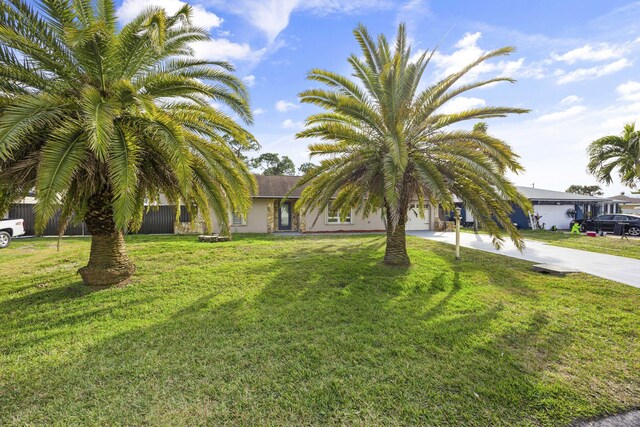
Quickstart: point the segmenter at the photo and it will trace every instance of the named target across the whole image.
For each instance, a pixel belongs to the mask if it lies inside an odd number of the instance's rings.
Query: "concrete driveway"
[[[640,260],[579,250],[549,245],[541,241],[525,240],[526,248],[521,254],[509,240],[505,240],[503,249],[496,250],[491,243],[491,239],[488,235],[467,233],[461,233],[461,246],[507,256],[533,262],[559,265],[603,278],[640,288]],[[430,240],[451,244],[455,244],[455,232],[408,231],[407,234]]]

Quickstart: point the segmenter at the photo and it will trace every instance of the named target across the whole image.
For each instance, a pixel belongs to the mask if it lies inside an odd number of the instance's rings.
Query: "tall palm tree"
[[[635,123],[626,123],[620,136],[614,135],[606,136],[592,142],[588,148],[589,162],[587,168],[589,172],[595,176],[598,181],[607,184],[613,183],[612,173],[617,169],[620,180],[625,185],[632,188],[636,188],[640,182],[640,131],[635,130]]]
[[[109,285],[127,280],[135,270],[125,251],[123,231],[139,229],[146,205],[154,204],[163,196],[175,206],[182,204],[193,214],[202,211],[209,227],[211,210],[226,227],[229,211],[246,212],[250,205],[250,193],[256,189],[253,177],[223,139],[225,135],[244,143],[254,138],[228,115],[211,106],[211,100],[225,104],[247,124],[252,120],[246,91],[228,63],[194,59],[190,43],[209,39],[207,32],[190,24],[191,8],[187,5],[170,17],[163,8],[150,7],[118,31],[113,0],[40,0],[36,10],[23,0],[7,0],[0,3],[0,213],[34,188],[37,201],[35,207],[37,229],[42,230],[51,216],[60,209],[64,225],[72,216],[85,221],[92,238],[89,264],[78,271],[88,285]]]
[[[422,78],[433,52],[425,52],[412,57],[404,26],[400,24],[394,47],[390,46],[383,34],[374,40],[360,24],[353,32],[362,50],[362,58],[352,54],[348,60],[353,70],[354,80],[329,71],[314,69],[308,73],[308,79],[325,84],[329,89],[309,89],[299,94],[301,102],[320,106],[327,111],[307,117],[306,129],[298,133],[298,137],[325,140],[310,145],[311,156],[321,156],[320,164],[301,179],[299,185],[306,185],[296,209],[306,212],[312,210],[323,211],[332,201],[332,207],[345,217],[351,209],[363,215],[368,215],[381,209],[385,218],[387,243],[384,261],[389,264],[408,265],[405,231],[409,201],[417,199],[421,208],[425,200],[441,205],[448,210],[453,208],[455,197],[461,200],[494,238],[494,245],[501,246],[503,229],[520,248],[523,240],[509,218],[513,203],[527,210],[528,202],[504,176],[505,169],[516,173],[522,170],[516,155],[506,143],[479,130],[450,129],[451,125],[470,120],[478,120],[528,112],[524,109],[504,107],[480,107],[449,114],[440,110],[450,100],[472,89],[499,82],[513,82],[511,78],[503,77],[468,83],[460,81],[474,68],[492,58],[511,53],[514,48],[503,48],[487,53],[459,71],[420,90]]]

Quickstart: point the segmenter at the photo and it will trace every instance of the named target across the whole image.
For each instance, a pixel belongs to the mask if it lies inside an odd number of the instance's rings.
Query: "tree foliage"
[[[305,162],[298,167],[298,172],[302,175],[303,175],[310,171],[317,166],[316,164],[309,162]]]
[[[289,157],[285,156],[280,157],[277,153],[264,153],[250,161],[251,168],[261,170],[263,175],[295,175],[295,165]]]
[[[459,125],[466,122],[526,113],[526,109],[497,106],[483,106],[453,113],[443,113],[441,107],[467,91],[496,83],[515,81],[505,76],[470,82],[466,78],[468,73],[487,61],[514,52],[513,48],[507,47],[488,52],[459,71],[423,87],[423,77],[434,51],[413,54],[409,45],[404,24],[399,26],[395,43],[391,46],[383,34],[374,39],[363,25],[359,25],[353,32],[362,52],[348,58],[354,79],[329,71],[315,68],[308,73],[308,79],[326,87],[306,90],[299,95],[301,102],[321,107],[324,111],[307,117],[305,129],[297,134],[299,138],[321,139],[309,145],[312,157],[321,158],[319,165],[301,179],[299,185],[306,186],[296,207],[304,212],[314,209],[322,211],[335,196],[331,205],[346,213],[353,209],[361,215],[368,215],[382,209],[387,219],[387,229],[402,228],[403,239],[409,201],[415,198],[421,208],[425,200],[441,205],[447,210],[453,209],[455,198],[459,199],[494,238],[494,244],[500,245],[505,231],[520,248],[524,244],[510,217],[514,204],[528,210],[528,202],[504,175],[505,170],[517,173],[523,170],[516,155],[508,144],[480,130],[463,130]],[[387,253],[390,238],[387,234]]]
[[[256,140],[232,118],[210,105],[212,100],[226,105],[246,124],[252,123],[247,93],[241,81],[231,73],[234,69],[228,62],[194,59],[191,43],[209,40],[208,32],[191,25],[192,9],[187,4],[172,16],[154,5],[118,30],[114,0],[40,0],[35,8],[23,0],[8,0],[0,3],[0,211],[5,211],[10,204],[35,189],[37,229],[42,230],[50,217],[60,208],[65,218],[75,213],[79,219],[85,215],[89,198],[99,193],[108,193],[116,228],[134,230],[140,226],[146,203],[158,201],[161,194],[174,204],[182,203],[192,212],[213,210],[224,226],[228,222],[228,211],[247,212],[256,183],[229,143],[230,139],[245,147]]]
[[[243,140],[238,141],[231,136],[227,134],[222,136],[225,141],[234,152],[238,158],[242,159],[246,163],[249,159],[245,153],[258,150],[262,147],[257,140],[252,138],[243,141]]]
[[[575,185],[575,184],[568,187],[565,191],[571,193],[592,196],[602,196],[604,193],[601,187],[597,185]]]
[[[587,168],[589,172],[595,176],[598,181],[607,185],[612,183],[614,171],[617,171],[621,183],[631,188],[636,188],[640,182],[640,132],[635,129],[635,123],[627,123],[624,127],[623,132],[619,135],[614,135],[606,136],[592,142],[588,148],[589,162]]]

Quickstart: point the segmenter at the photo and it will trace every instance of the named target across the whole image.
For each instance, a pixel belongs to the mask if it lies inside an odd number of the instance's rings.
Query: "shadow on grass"
[[[271,251],[265,266],[243,262],[237,253],[226,254],[231,270],[222,271],[217,252],[212,250],[198,282],[191,283],[196,297],[180,301],[171,315],[158,317],[157,323],[109,335],[83,351],[83,356],[60,364],[36,366],[28,378],[14,379],[0,396],[0,401],[16,420],[126,424],[261,424],[267,420],[275,424],[352,424],[512,425],[545,421],[545,395],[537,386],[545,364],[553,361],[573,339],[568,331],[548,332],[545,314],[539,310],[507,328],[501,319],[506,309],[501,299],[479,298],[471,277],[483,277],[489,285],[519,288],[517,271],[473,261],[456,263],[448,250],[433,244],[428,255],[413,248],[414,266],[408,269],[387,267],[381,264],[384,237],[335,241],[329,238],[301,239],[295,249],[287,247],[283,238],[263,241]],[[88,294],[73,287],[47,290],[3,303],[0,312],[46,302],[52,307]],[[41,312],[41,320],[30,326],[18,325],[17,332],[36,332],[52,321],[52,327],[90,322],[111,310],[109,305],[52,319],[56,312]],[[156,294],[127,303],[132,307],[152,303],[170,290],[172,276],[166,275]],[[561,386],[553,392],[569,400],[577,398]],[[249,240],[238,239],[238,250]],[[34,342],[16,342],[26,348]],[[524,292],[525,297],[534,298],[534,292]]]

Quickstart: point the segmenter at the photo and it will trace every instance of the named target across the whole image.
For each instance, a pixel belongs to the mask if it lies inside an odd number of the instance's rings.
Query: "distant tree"
[[[248,157],[244,153],[246,152],[259,150],[261,147],[257,140],[252,137],[247,139],[243,141],[234,139],[231,135],[223,135],[222,139],[223,138],[228,146],[234,151],[235,155],[246,162],[248,161]]]
[[[600,186],[596,185],[571,185],[564,191],[571,193],[592,196],[601,196],[604,194]]]
[[[488,126],[486,122],[479,122],[475,124],[474,123],[473,130],[475,132],[479,132],[485,134],[488,132]]]
[[[254,169],[261,169],[263,175],[295,175],[296,168],[294,163],[289,157],[285,156],[280,157],[277,153],[264,153],[258,157],[250,160],[249,164]]]
[[[587,168],[590,173],[594,175],[599,182],[607,184],[612,184],[612,174],[614,170],[618,171],[619,178],[622,184],[635,189],[640,182],[640,132],[635,129],[635,123],[626,123],[622,135],[612,135],[603,137],[591,143],[588,150],[590,160]]]
[[[299,173],[304,175],[305,174],[310,170],[318,166],[313,163],[309,162],[307,162],[302,164],[301,164],[298,169]]]

